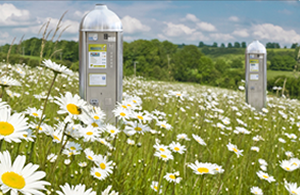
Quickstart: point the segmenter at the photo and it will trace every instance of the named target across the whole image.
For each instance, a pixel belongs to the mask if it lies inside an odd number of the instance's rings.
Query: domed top
[[[106,5],[102,4],[96,4],[95,9],[86,14],[83,18],[80,25],[80,31],[123,31],[122,26],[121,20],[119,18],[115,13],[108,9]]]
[[[247,46],[246,53],[261,53],[266,54],[266,49],[263,44],[262,44],[257,40],[255,40]]]

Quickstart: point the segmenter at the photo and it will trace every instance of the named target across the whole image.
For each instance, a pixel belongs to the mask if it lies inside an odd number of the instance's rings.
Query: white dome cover
[[[266,54],[266,49],[263,44],[262,44],[257,40],[255,40],[247,46],[247,48],[246,52],[249,53],[261,53]]]
[[[122,23],[118,16],[115,13],[108,9],[106,5],[102,4],[96,4],[95,9],[86,14],[83,18],[80,25],[80,31],[123,31],[122,27]]]

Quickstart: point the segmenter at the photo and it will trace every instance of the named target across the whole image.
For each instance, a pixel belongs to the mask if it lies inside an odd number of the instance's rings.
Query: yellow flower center
[[[160,125],[165,128],[166,128],[166,125],[162,124]]]
[[[179,151],[180,149],[177,147],[174,148],[175,151]]]
[[[7,136],[13,133],[14,131],[14,126],[7,122],[2,122],[1,120],[0,125],[0,135],[5,136]]]
[[[237,153],[239,151],[235,148],[233,148],[233,151]]]
[[[23,134],[24,137],[27,138],[27,134]]]
[[[169,177],[174,180],[175,180],[175,176],[174,175],[170,175]]]
[[[160,148],[159,149],[159,150],[164,152],[165,150],[166,149]]]
[[[100,166],[100,168],[104,170],[106,167],[107,166],[103,163],[101,163]]]
[[[143,117],[138,115],[137,117],[138,119],[143,120]]]
[[[290,192],[293,194],[298,194],[294,191]]]
[[[111,133],[115,133],[115,130],[110,130]]]
[[[160,156],[163,158],[167,158],[167,156],[163,154]]]
[[[101,177],[101,174],[99,172],[95,172],[95,174],[97,177]]]
[[[54,137],[53,135],[54,139],[60,141],[60,139],[58,137],[54,135]]]
[[[95,122],[91,124],[93,127],[99,127],[97,123],[96,124]]]
[[[73,146],[69,148],[72,150],[76,150],[77,149]]]
[[[132,107],[131,104],[127,104],[127,106]]]
[[[89,156],[88,155],[88,159],[93,160],[93,157]]]
[[[125,116],[127,115],[123,112],[121,112],[120,115],[124,117]]]
[[[132,101],[135,103],[137,103],[137,101],[135,100]]]
[[[158,190],[158,187],[156,186],[153,187],[155,188],[153,189]]]
[[[181,96],[181,94],[179,93],[175,94],[178,96]]]
[[[32,115],[37,117],[39,115],[36,113],[32,113]]]
[[[93,132],[87,132],[86,135],[93,135]]]
[[[135,130],[138,131],[142,131],[142,128],[140,127],[136,127]]]
[[[92,117],[96,120],[97,120],[101,119],[97,116]]]
[[[25,179],[20,175],[14,172],[7,172],[3,174],[1,178],[2,182],[7,186],[11,188],[17,189],[21,189],[25,187]]]
[[[69,104],[66,106],[68,111],[72,114],[74,115],[78,115],[81,114],[81,111],[79,107],[74,104]]]
[[[198,172],[203,173],[208,173],[209,171],[210,170],[204,167],[201,167],[197,169]]]
[[[270,178],[266,175],[263,175],[263,176],[265,179]]]
[[[289,171],[290,169],[291,168],[285,167],[285,169]]]
[[[73,152],[70,152],[69,155],[72,156],[73,154]]]
[[[122,107],[126,109],[128,107],[126,105],[122,105]]]
[[[293,165],[297,166],[297,163],[294,162]]]

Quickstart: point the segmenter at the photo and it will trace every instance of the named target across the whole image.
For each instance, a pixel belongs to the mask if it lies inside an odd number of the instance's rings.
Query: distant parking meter
[[[266,62],[267,54],[266,49],[258,40],[254,40],[252,43],[247,46],[245,54],[245,66],[246,92],[246,102],[259,111],[266,106],[266,97],[267,81]]]
[[[79,90],[80,96],[92,105],[101,107],[105,111],[108,122],[115,122],[116,120],[112,112],[117,101],[121,101],[122,97],[123,57],[123,33],[121,20],[119,18],[116,14],[108,9],[106,5],[101,4],[97,4],[94,10],[91,11],[84,16],[81,22],[79,32]]]

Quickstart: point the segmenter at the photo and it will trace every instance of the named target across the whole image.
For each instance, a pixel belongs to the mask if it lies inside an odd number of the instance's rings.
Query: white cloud
[[[239,20],[239,18],[235,16],[231,16],[230,18],[229,16],[229,21],[238,22]]]
[[[138,19],[131,17],[127,15],[121,19],[123,27],[124,32],[127,33],[131,34],[132,33],[147,31],[150,31],[151,28],[149,26],[145,25],[142,24]]]
[[[191,14],[187,14],[184,19],[183,17],[180,21],[184,21],[182,22],[187,21],[198,22],[199,20],[195,15]]]
[[[280,10],[277,12],[282,13],[287,15],[291,15],[292,13],[292,12],[286,9],[282,10]]]
[[[248,37],[249,36],[249,32],[248,34],[247,29],[242,29],[240,30],[236,30],[231,34],[241,37]]]
[[[216,27],[213,25],[209,23],[203,22],[199,22],[198,24],[197,22],[197,27],[204,31],[213,32],[211,31],[216,31]]]
[[[229,34],[217,33],[213,33],[215,34],[210,34],[210,37],[214,39],[212,40],[228,41],[226,40],[234,39],[234,37],[233,37]]]
[[[123,37],[124,41],[130,42],[135,40],[135,38],[131,36],[125,36]]]
[[[183,24],[174,24],[171,22],[163,22],[168,25],[167,26],[163,31],[165,35],[171,37],[175,37],[185,35],[191,35],[194,31],[195,33],[195,29],[192,29],[187,26]]]
[[[253,25],[252,27],[253,33],[252,33],[255,38],[260,39],[264,39],[271,42],[294,43],[299,42],[300,42],[300,34],[297,34],[295,30],[284,30],[282,27],[268,23],[264,23],[266,24]]]
[[[32,22],[37,23],[37,21],[36,19],[31,17],[29,11],[24,9],[24,10],[16,8],[13,4],[9,4],[5,3],[4,4],[0,4],[0,26],[10,26],[23,25],[27,25]]]

